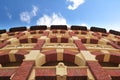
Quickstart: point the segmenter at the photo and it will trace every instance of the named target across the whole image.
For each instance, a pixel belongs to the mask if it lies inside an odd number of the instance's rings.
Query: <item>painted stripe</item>
[[[104,62],[109,62],[110,58],[110,54],[105,54],[104,58]]]
[[[57,41],[58,43],[61,42],[61,36],[57,36]]]
[[[56,49],[57,55],[57,61],[59,61],[63,60],[63,55],[64,49]]]
[[[10,63],[11,62],[16,62],[15,53],[17,53],[18,50],[11,50],[9,54]]]

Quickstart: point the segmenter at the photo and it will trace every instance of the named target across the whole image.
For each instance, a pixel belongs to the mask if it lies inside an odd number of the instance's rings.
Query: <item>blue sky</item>
[[[103,27],[101,28],[106,28],[107,30],[112,29],[119,31],[120,31],[120,0],[0,0],[0,29],[8,29],[12,27],[26,26],[28,27],[32,25],[44,25],[44,24],[49,26],[53,24],[67,24],[68,26],[73,25],[85,25],[89,28],[92,26]]]

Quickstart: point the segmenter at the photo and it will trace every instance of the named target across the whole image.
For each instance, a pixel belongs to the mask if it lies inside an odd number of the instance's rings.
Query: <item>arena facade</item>
[[[0,30],[0,80],[120,80],[120,31],[110,30],[108,33],[106,29],[98,27],[92,27],[88,30],[86,26],[80,26],[74,25],[69,28],[65,25],[50,25],[52,26],[48,27],[45,25],[40,25],[38,26],[31,26],[29,29],[25,27],[13,27],[9,29],[9,31],[4,30]]]

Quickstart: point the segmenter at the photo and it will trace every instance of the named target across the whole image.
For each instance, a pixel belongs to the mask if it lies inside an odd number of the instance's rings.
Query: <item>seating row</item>
[[[118,69],[107,69],[106,72],[111,76],[112,80],[120,80],[120,70]]]
[[[68,43],[69,42],[69,38],[67,37],[50,37],[50,42],[53,43],[61,42],[62,43]]]
[[[35,80],[60,80],[58,79],[63,80],[87,80],[87,69],[85,68],[73,68],[75,69],[71,68],[68,68],[67,71],[67,75],[63,76],[58,76],[56,73],[56,69],[54,68],[37,68],[35,69],[36,73],[35,76]]]
[[[113,53],[114,52],[104,53],[100,52],[96,52],[93,54],[97,53],[96,58],[99,62],[107,62],[120,64],[120,54],[115,52]]]
[[[42,53],[45,55],[46,59],[45,63],[46,62],[51,62],[60,61],[58,60],[62,61],[74,63],[75,61],[75,55],[78,53],[71,51],[70,51],[66,49],[64,49],[63,53],[58,53],[60,52],[56,53],[58,52],[54,49],[55,50],[49,50]]]
[[[11,80],[10,77],[11,79],[11,75],[12,77],[17,70],[17,68],[3,68],[5,69],[0,69],[0,80]]]
[[[15,62],[22,62],[25,57],[23,56],[29,53],[28,51],[24,50],[12,50],[10,51],[4,51],[0,53],[0,64],[4,64],[3,65],[8,63]]]
[[[54,30],[59,29],[64,30],[68,30],[67,25],[51,25],[50,28],[50,30]],[[27,27],[23,26],[21,27],[13,27],[9,29],[9,32],[15,32],[22,31],[26,31],[27,29]],[[37,25],[35,26],[30,26],[30,30],[46,30],[47,28],[47,26],[45,25]],[[106,29],[105,28],[93,27],[93,25],[90,29],[90,31],[97,32],[107,33]],[[88,30],[86,26],[82,26],[72,25],[70,29],[73,30],[82,30],[87,31]],[[109,33],[117,35],[120,35],[120,32],[119,31],[111,30],[110,29]],[[0,30],[0,34],[5,33],[6,33],[6,30],[4,29],[2,30]]]

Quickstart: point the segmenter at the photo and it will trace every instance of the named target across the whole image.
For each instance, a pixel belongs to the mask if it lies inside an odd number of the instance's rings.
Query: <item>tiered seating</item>
[[[78,30],[74,30],[74,34],[79,34],[80,32]]]
[[[65,30],[61,30],[53,29],[51,32],[52,35],[56,34],[61,35],[65,35],[67,31]]]
[[[8,32],[8,34],[7,32],[8,36],[15,36],[17,34],[14,32]]]
[[[0,34],[8,32],[5,30],[7,29],[2,29],[4,30],[0,30]]]
[[[112,46],[113,47],[117,49],[120,49],[120,46],[119,46],[116,44],[112,42],[107,42],[107,44]]]
[[[57,54],[56,50],[49,50],[42,53],[45,54],[46,58],[46,62],[53,62],[57,61]]]
[[[61,34],[65,34],[66,32],[66,30],[61,30],[60,32]]]
[[[30,31],[30,34],[36,34],[37,32],[35,30],[33,31],[34,30]]]
[[[12,80],[10,78],[12,77],[17,70],[17,68],[3,68],[5,69],[0,69],[0,80]]]
[[[8,53],[9,55],[9,51],[4,51],[6,52],[1,52],[0,55],[0,64],[5,64],[10,62],[9,57]]]
[[[118,36],[114,36],[114,38],[108,39],[111,41],[119,46],[120,46],[120,37]]]
[[[91,38],[90,41],[91,44],[98,44],[98,39],[96,38]]]
[[[2,48],[11,43],[9,41],[5,41],[2,43],[0,43],[0,48]]]
[[[96,32],[100,32],[105,33],[107,32],[105,28],[92,27],[91,26],[90,31]]]
[[[100,33],[96,32],[95,32],[91,34],[93,35],[93,36],[98,38],[99,40],[102,36]],[[104,34],[105,34],[105,33],[104,32]]]
[[[116,63],[120,64],[120,53],[114,53],[116,52],[112,53],[109,54],[111,54],[110,57],[110,62],[115,63]]]
[[[24,50],[18,50],[15,54],[16,62],[22,62],[25,57],[23,56],[29,53],[28,51]]]
[[[98,44],[99,39],[94,37],[95,38],[88,38],[82,37],[80,38],[82,43],[94,44]]]
[[[106,32],[106,33],[95,32],[95,30],[93,34],[92,32],[92,35],[100,39],[100,38],[104,36],[105,37],[106,37],[110,34]]]
[[[28,29],[25,27],[12,27],[14,28],[10,28],[9,31],[9,32],[13,32],[22,31],[26,31]]]
[[[50,38],[50,42],[53,43],[57,43],[58,40],[56,36],[54,36]]]
[[[2,39],[7,40],[9,39],[9,35],[6,33],[4,33],[0,35],[0,39],[4,40]]]
[[[44,31],[42,35],[44,36],[48,36],[49,34],[49,32],[48,31]]]
[[[87,38],[83,37],[80,38],[82,43],[87,43]]]
[[[99,62],[104,62],[104,59],[105,55],[100,52],[96,52],[97,55],[96,58]]]
[[[61,42],[62,43],[68,43],[69,39],[68,37],[63,37],[65,36],[61,37],[52,36],[51,38],[50,36],[50,42],[53,43]]]
[[[35,37],[28,37],[26,36],[22,38],[19,38],[19,42],[22,43],[37,43],[38,39]]]
[[[87,31],[87,27],[85,26],[80,26],[72,25],[71,28],[71,30],[82,30]]]
[[[87,80],[87,69],[85,68],[68,68],[67,71],[68,75],[67,73],[67,79],[65,80]]]
[[[47,26],[45,25],[38,25],[34,26],[32,26],[31,25],[30,30],[46,30],[47,28]]]
[[[113,30],[109,30],[109,33],[116,35],[119,35],[120,37],[120,32],[118,31]]]
[[[95,78],[95,80],[111,80],[111,78],[107,72],[102,68],[98,62],[94,61],[87,61],[87,64],[90,69],[90,70]]]
[[[37,43],[38,39],[36,38],[31,38],[31,42],[33,43]]]
[[[71,36],[75,36],[74,32],[69,32],[70,37]]]
[[[95,33],[93,34],[95,35],[89,35],[91,34],[85,31],[74,31],[74,32],[73,36],[77,36],[80,40],[81,39],[82,44],[83,43],[86,43],[91,44],[89,43],[94,44],[98,44],[98,42],[101,37],[101,36]],[[84,34],[84,35],[83,36],[83,34]]]
[[[103,34],[101,35],[106,37],[110,34],[108,33],[102,33]]]
[[[96,55],[101,55],[103,53],[100,51],[95,51],[90,53],[93,53],[91,54],[98,56]]]
[[[118,45],[120,46],[120,41],[118,41],[117,44]]]
[[[61,37],[61,43],[68,43],[68,39],[70,38],[65,37]]]
[[[57,80],[56,71],[56,69],[54,68],[36,68],[35,71],[35,80]]]
[[[12,78],[12,80],[28,80],[29,77],[33,67],[35,63],[33,62],[35,61],[24,61],[18,69]]]
[[[0,44],[4,42],[6,40],[4,39],[0,39]]]
[[[120,36],[114,36],[119,39],[120,39]]]
[[[19,42],[22,43],[28,43],[28,38],[27,37],[25,38],[19,39]]]
[[[29,31],[31,35],[33,35],[37,34],[41,35],[45,32],[47,31],[41,30],[31,30]]]
[[[110,52],[106,53],[98,52],[93,52],[91,53],[96,55],[96,59],[100,62],[107,62],[120,64],[120,53],[118,52]]]
[[[18,38],[25,35],[25,33],[21,32],[16,35],[14,36],[17,38]]]
[[[120,80],[120,70],[118,69],[107,69],[106,72],[111,76],[112,80]]]
[[[23,56],[29,53],[27,52],[29,51],[21,50],[12,50],[10,51],[4,51],[0,53],[0,64],[5,64],[13,62],[22,62],[25,57]]]
[[[29,30],[25,27],[18,27],[10,28],[8,33],[6,30],[0,30],[0,80],[89,80],[120,80],[120,69],[119,71],[120,63],[120,36],[119,32],[118,32],[111,30],[107,33],[106,29],[103,28],[91,27],[89,32],[86,26],[76,26],[72,25],[70,29],[65,25],[53,25],[49,28],[47,28],[47,26],[42,25],[39,25],[35,26],[31,26]],[[57,62],[64,62],[62,63],[61,63],[56,66]],[[51,66],[52,64],[52,67],[46,67],[50,65]],[[16,68],[12,67],[14,66],[18,68]],[[109,66],[113,66],[111,67],[109,69]],[[7,67],[9,66],[10,68]],[[74,66],[76,67],[71,67]]]
[[[65,49],[63,53],[63,61],[68,62],[74,63],[75,61],[75,55],[78,54],[72,51],[68,50]]]
[[[115,37],[110,39],[109,40],[119,46],[120,46],[120,39],[119,39]]]
[[[58,29],[63,30],[67,30],[67,26],[65,25],[51,25],[50,29],[53,30],[57,30]]]
[[[87,33],[87,31],[81,31],[82,36],[83,35],[86,35]]]
[[[38,33],[41,34],[45,31],[43,30],[39,30]]]
[[[52,30],[53,35],[54,33],[58,33],[58,31],[56,30]]]
[[[75,30],[73,31],[75,35],[87,35],[88,31],[83,31]]]
[[[30,31],[29,31],[31,35],[41,35],[45,32],[47,31],[41,30],[32,30]]]

